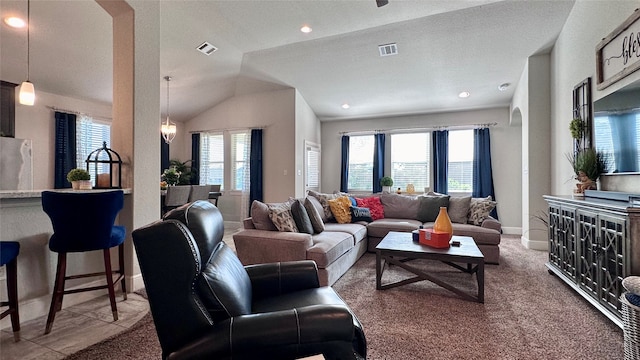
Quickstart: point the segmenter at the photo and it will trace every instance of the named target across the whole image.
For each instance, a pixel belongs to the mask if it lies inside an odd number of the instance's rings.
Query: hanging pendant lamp
[[[35,102],[35,91],[33,83],[29,82],[30,50],[30,0],[27,0],[27,77],[26,81],[22,82],[19,93],[19,103],[23,105],[33,106]]]
[[[170,121],[169,110],[169,82],[173,79],[169,76],[165,76],[164,78],[167,82],[167,102],[166,121],[162,123],[161,128],[161,132],[164,139],[167,144],[170,144],[173,139],[175,138],[176,134],[176,124]]]

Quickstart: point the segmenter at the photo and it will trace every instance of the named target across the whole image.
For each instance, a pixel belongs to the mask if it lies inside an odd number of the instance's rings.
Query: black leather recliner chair
[[[133,239],[164,359],[293,359],[322,353],[326,359],[366,359],[366,340],[361,324],[337,293],[331,287],[320,287],[315,261],[301,261],[253,265],[244,267],[231,249],[222,242],[224,231],[222,215],[214,205],[205,201],[197,201],[168,212],[162,220],[133,231]]]

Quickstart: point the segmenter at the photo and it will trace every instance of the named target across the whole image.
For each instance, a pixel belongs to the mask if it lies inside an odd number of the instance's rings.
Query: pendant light
[[[164,78],[167,82],[167,102],[166,121],[162,123],[161,130],[162,135],[166,143],[170,144],[173,139],[175,138],[176,134],[176,124],[170,121],[169,110],[169,82],[173,79],[169,76],[165,76]]]
[[[35,101],[35,92],[34,85],[29,80],[29,76],[30,68],[29,70],[30,54],[30,0],[27,0],[27,64],[27,77],[26,81],[22,82],[19,93],[19,103],[23,105],[33,106]]]

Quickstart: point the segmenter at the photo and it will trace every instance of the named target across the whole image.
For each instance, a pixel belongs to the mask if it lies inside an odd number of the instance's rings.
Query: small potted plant
[[[392,192],[391,191],[391,186],[393,186],[393,182],[392,178],[388,176],[385,176],[381,178],[380,183],[382,187],[382,191],[388,193]]]
[[[583,149],[574,154],[569,154],[567,157],[573,167],[575,175],[575,179],[579,181],[574,192],[577,194],[583,194],[585,190],[596,190],[597,188],[596,182],[601,174],[605,172],[607,168],[607,158],[605,154],[592,148],[586,148],[588,149]]]
[[[90,179],[90,173],[84,169],[79,168],[75,168],[70,171],[67,175],[67,180],[71,183],[74,190],[88,190],[92,189],[92,185]]]
[[[174,167],[173,166],[163,171],[161,178],[164,182],[165,181],[168,186],[173,186],[178,184],[180,180],[181,173]]]

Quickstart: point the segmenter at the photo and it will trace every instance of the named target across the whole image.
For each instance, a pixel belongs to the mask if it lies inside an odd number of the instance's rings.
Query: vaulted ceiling
[[[378,117],[507,106],[513,95],[514,85],[500,92],[498,86],[504,83],[516,84],[529,56],[549,52],[575,1],[416,0],[390,0],[388,5],[378,8],[374,0],[218,1],[190,1],[164,0],[160,2],[161,24],[160,62],[161,112],[166,110],[166,75],[172,76],[170,87],[170,111],[173,121],[185,121],[235,95],[280,88],[296,88],[321,120]],[[38,90],[79,98],[110,103],[112,98],[112,40],[111,17],[94,1],[31,0],[30,61],[30,78]],[[0,79],[20,84],[26,78],[27,30],[9,28],[4,22],[0,27]],[[27,1],[1,0],[0,5],[1,16],[18,15],[26,17]],[[391,43],[397,44],[398,55],[381,57],[377,46]],[[195,49],[206,40],[219,49],[208,56]],[[305,34],[299,30],[305,24],[314,30]],[[463,90],[471,95],[464,99],[457,97]],[[341,108],[344,103],[350,104],[349,110]]]

